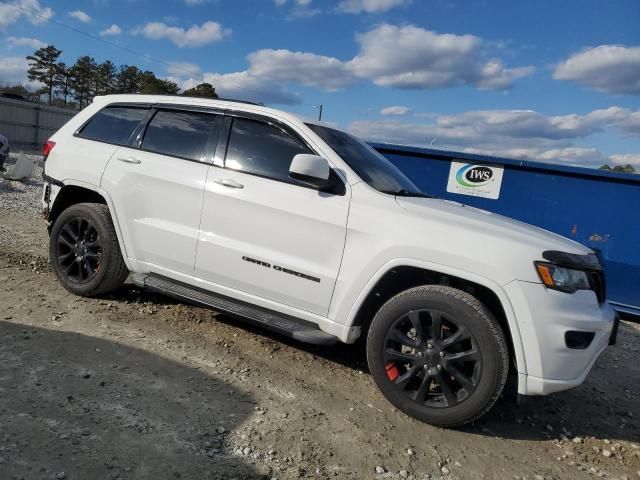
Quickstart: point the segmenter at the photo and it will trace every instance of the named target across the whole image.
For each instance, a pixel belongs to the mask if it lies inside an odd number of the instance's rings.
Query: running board
[[[155,275],[144,276],[136,274],[132,280],[136,285],[182,300],[199,305],[209,307],[213,309],[245,320],[249,322],[306,343],[321,345],[331,345],[336,343],[338,338],[321,330],[313,323],[264,308],[249,304],[238,300],[163,277]]]

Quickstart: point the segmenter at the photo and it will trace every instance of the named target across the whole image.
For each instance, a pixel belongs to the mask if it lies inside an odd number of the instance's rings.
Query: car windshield
[[[405,196],[425,196],[414,183],[401,172],[397,167],[367,144],[361,140],[342,131],[315,124],[306,124],[319,136],[351,167],[358,176],[370,186],[383,193]]]

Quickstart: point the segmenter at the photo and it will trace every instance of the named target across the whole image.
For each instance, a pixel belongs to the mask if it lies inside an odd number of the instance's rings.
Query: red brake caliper
[[[394,381],[398,378],[399,374],[398,368],[394,362],[393,362],[386,365],[386,370],[388,378],[393,382]]]

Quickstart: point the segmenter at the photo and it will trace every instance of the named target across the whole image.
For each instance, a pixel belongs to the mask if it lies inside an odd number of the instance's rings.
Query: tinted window
[[[226,157],[225,166],[234,169],[262,175],[281,180],[292,181],[289,177],[289,169],[294,156],[301,153],[311,153],[307,147],[302,145],[296,140],[278,128],[262,122],[245,119],[238,118],[234,119]]]
[[[209,137],[217,117],[211,114],[196,112],[158,111],[154,116],[147,128],[142,145],[142,149],[169,155],[195,160],[202,160],[205,154]]]
[[[129,138],[135,129],[148,112],[148,108],[122,107],[107,107],[98,112],[83,129],[79,135],[80,137],[112,143],[119,144],[126,144]]]
[[[420,193],[419,188],[393,164],[367,144],[361,140],[344,132],[314,124],[306,124],[310,128],[328,144],[355,172],[361,179],[374,188],[385,193]]]

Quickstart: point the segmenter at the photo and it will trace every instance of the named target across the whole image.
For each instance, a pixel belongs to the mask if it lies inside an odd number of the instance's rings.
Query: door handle
[[[215,180],[215,183],[219,184],[226,187],[240,189],[244,188],[244,185],[240,183],[233,179],[220,179],[220,178]]]
[[[140,164],[141,162],[141,160],[131,157],[118,157],[117,160],[124,163],[133,164]]]

